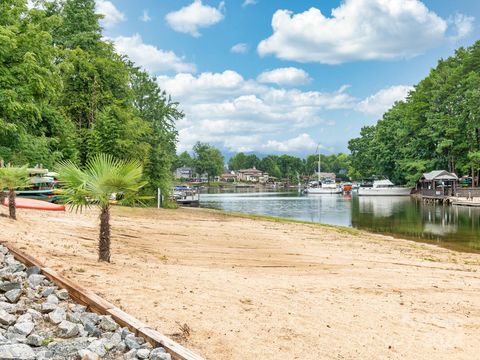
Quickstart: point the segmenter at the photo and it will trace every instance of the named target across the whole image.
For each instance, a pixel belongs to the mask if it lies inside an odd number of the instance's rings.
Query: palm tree
[[[0,168],[0,186],[3,193],[3,188],[8,189],[9,218],[16,220],[16,194],[15,189],[27,187],[31,185],[28,171],[26,166],[20,168],[14,167],[6,167]]]
[[[59,164],[56,169],[61,186],[60,197],[75,209],[81,211],[86,207],[94,205],[100,207],[100,229],[98,250],[99,254],[99,261],[110,262],[110,211],[112,200],[116,198],[120,204],[130,204],[141,199],[137,192],[147,183],[142,180],[143,166],[137,161],[123,161],[116,159],[111,155],[99,154],[88,161],[84,169],[80,168],[71,161],[64,161]]]

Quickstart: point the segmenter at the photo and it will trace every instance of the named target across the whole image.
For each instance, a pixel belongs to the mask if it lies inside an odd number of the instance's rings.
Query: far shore
[[[435,246],[347,228],[314,224],[292,220],[200,209],[137,209],[114,207],[112,214],[112,264],[97,262],[98,212],[90,210],[83,214],[18,210],[18,222],[0,216],[1,240],[8,241],[81,285],[90,289],[114,304],[208,359],[303,359],[472,359],[477,357],[480,344],[480,254],[457,252]],[[190,335],[182,329],[190,328]]]

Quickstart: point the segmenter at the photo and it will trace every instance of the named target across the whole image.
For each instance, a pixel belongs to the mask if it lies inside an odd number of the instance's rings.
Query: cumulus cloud
[[[419,0],[346,0],[338,7],[333,9],[330,17],[325,16],[319,9],[313,7],[304,12],[296,14],[286,10],[277,10],[272,17],[273,34],[258,44],[258,52],[262,56],[271,54],[281,59],[302,62],[315,62],[329,64],[336,64],[359,60],[369,60],[407,58],[423,53],[426,49],[434,47],[445,41],[448,22],[429,9]],[[457,19],[456,24],[459,34],[470,31],[471,19],[463,17]]]
[[[309,150],[313,150],[317,147],[317,143],[311,138],[311,136],[305,133],[303,133],[293,138],[289,139],[285,141],[269,140],[266,144],[262,146],[262,150],[269,152],[285,152],[287,153],[292,152],[296,152]]]
[[[138,65],[153,73],[161,71],[190,72],[194,72],[196,69],[195,65],[184,61],[184,58],[177,56],[173,51],[166,51],[149,44],[145,44],[139,34],[135,34],[129,37],[127,36],[121,36],[110,39],[118,52],[127,56]]]
[[[455,33],[456,34],[451,37],[455,40],[458,40],[463,38],[467,36],[473,31],[475,18],[471,16],[467,16],[462,14],[456,14],[450,21],[453,25]]]
[[[284,68],[279,68],[261,73],[257,79],[260,83],[273,83],[279,85],[290,85],[288,86],[297,85],[303,85],[309,83],[311,79],[308,73],[301,69],[293,67],[288,67]]]
[[[208,5],[204,5],[201,0],[194,0],[193,3],[178,10],[168,13],[165,18],[169,26],[175,31],[183,33],[187,33],[195,37],[201,36],[199,29],[211,26],[219,22],[224,19],[223,9],[224,11],[224,2],[222,1],[217,8]]]
[[[96,0],[96,12],[104,16],[100,23],[104,28],[109,29],[113,27],[117,24],[126,20],[125,14],[118,10],[115,6],[111,1],[103,0]]]
[[[238,43],[231,47],[230,51],[233,53],[244,54],[248,52],[248,45],[245,43]]]
[[[405,99],[409,92],[413,90],[413,86],[400,85],[396,85],[398,86],[393,86],[383,89],[372,95],[366,98],[357,105],[357,110],[364,113],[378,117],[379,117],[389,109],[396,101],[400,101]]]
[[[151,16],[150,18],[148,10],[144,9],[146,10],[143,10],[143,13],[141,17],[140,18],[141,21],[146,22],[150,22],[151,20]]]
[[[286,130],[295,138],[320,125],[327,127],[334,125],[331,120],[325,119],[325,112],[355,108],[357,100],[348,93],[348,87],[342,87],[334,92],[303,91],[296,89],[287,89],[269,86],[252,79],[246,79],[234,70],[227,70],[221,73],[201,73],[197,75],[182,73],[171,76],[158,76],[159,85],[181,103],[186,117],[176,124],[179,130],[179,150],[188,150],[198,140],[206,141],[232,151],[265,151],[276,148],[272,151],[282,151],[288,147],[294,151],[300,152],[310,150],[311,142],[303,137],[302,145],[294,141],[286,142],[277,140],[284,137]]]

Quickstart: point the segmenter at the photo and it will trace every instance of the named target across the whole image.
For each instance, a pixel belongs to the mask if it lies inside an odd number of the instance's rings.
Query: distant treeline
[[[480,168],[480,41],[468,48],[461,48],[456,51],[455,55],[445,60],[440,60],[437,67],[431,70],[430,74],[416,86],[405,101],[398,102],[384,114],[382,119],[375,125],[362,128],[360,137],[350,140],[351,162],[350,175],[354,178],[361,178],[376,175],[386,176],[396,183],[414,183],[424,172],[436,169],[443,169],[454,172],[461,176],[466,174],[475,175]]]
[[[239,152],[230,158],[228,162],[228,170],[236,170],[252,168],[254,167],[268,174],[279,179],[287,179],[295,183],[299,177],[314,175],[318,168],[318,155],[310,155],[305,158],[301,158],[289,155],[269,155],[261,158],[254,154],[246,154]],[[196,171],[206,169],[205,164],[210,163],[209,169],[215,173],[212,176],[220,175],[223,170],[223,157],[219,156],[220,152],[207,144],[197,143],[194,148],[194,153],[193,158],[188,152],[184,152],[179,155],[175,164],[177,167],[184,166],[193,167]],[[349,169],[349,156],[342,153],[329,155],[321,155],[321,171],[334,173],[341,178],[346,178],[348,167]]]
[[[99,153],[111,154],[118,158],[139,160],[145,167],[145,176],[150,188],[163,187],[166,192],[170,186],[171,166],[175,158],[177,135],[174,121],[184,116],[177,106],[158,86],[154,78],[136,66],[125,57],[116,53],[112,44],[103,40],[99,21],[102,17],[95,14],[95,0],[37,1],[41,9],[28,9],[26,0],[1,0],[0,8],[0,159],[18,165],[28,165],[42,164],[46,167],[51,167],[60,160],[70,159],[82,165],[91,157]]]

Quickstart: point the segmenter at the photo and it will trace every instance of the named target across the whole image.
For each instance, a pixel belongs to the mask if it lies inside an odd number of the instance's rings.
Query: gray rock
[[[50,360],[52,359],[54,355],[52,351],[48,350],[41,350],[36,353],[37,358],[35,359],[38,360]]]
[[[85,322],[84,324],[84,328],[88,335],[92,336],[97,337],[101,336],[101,331],[91,322]]]
[[[70,338],[78,334],[78,329],[77,325],[73,323],[66,320],[63,320],[58,326],[59,333],[59,337],[66,338]]]
[[[16,316],[10,314],[4,310],[0,310],[0,324],[5,325],[10,325],[14,324],[16,320]]]
[[[23,314],[17,318],[17,323],[26,322],[31,322],[33,321],[33,317],[32,314],[27,312],[28,313]]]
[[[84,323],[89,322],[95,325],[99,322],[100,318],[97,314],[89,312],[86,312],[81,315],[80,320],[83,323],[81,324],[86,324]]]
[[[87,349],[95,353],[101,357],[105,356],[107,353],[107,351],[111,349],[107,345],[107,341],[109,340],[103,339],[99,339],[92,341],[92,342]]]
[[[69,298],[69,294],[67,290],[65,289],[61,289],[56,292],[56,296],[61,300],[68,300]]]
[[[22,285],[20,282],[4,282],[0,284],[0,291],[7,292],[11,290],[17,289],[21,289]]]
[[[64,309],[60,307],[57,307],[56,309],[48,314],[49,318],[50,321],[54,324],[58,324],[65,320],[66,320],[66,313]]]
[[[31,275],[35,274],[39,274],[41,273],[41,269],[40,268],[36,266],[33,266],[26,269],[27,278],[28,277]]]
[[[47,296],[46,302],[49,303],[58,305],[59,301],[59,300],[56,295],[52,294],[51,294]]]
[[[123,358],[126,360],[128,360],[137,359],[136,355],[137,351],[133,349],[129,351],[130,352],[125,353]]]
[[[86,306],[77,304],[75,304],[72,309],[73,312],[78,313],[84,313],[86,310]]]
[[[105,331],[115,331],[120,326],[108,315],[104,315],[106,316],[101,316],[100,319],[99,327]]]
[[[75,323],[81,323],[81,313],[75,312],[68,312],[67,315],[67,320],[68,320]]]
[[[73,338],[71,339],[65,339],[61,341],[55,342],[48,344],[48,348],[53,354],[53,358],[56,360],[76,359],[79,350],[84,349],[90,344],[90,340],[86,338]]]
[[[137,341],[137,338],[133,335],[128,335],[124,340],[124,341],[126,345],[129,349],[139,349],[141,344]]]
[[[37,286],[41,285],[43,281],[45,278],[45,276],[38,274],[33,274],[29,276],[28,277],[28,282],[31,288],[35,289]]]
[[[33,320],[36,320],[42,317],[41,313],[36,310],[32,309],[28,309],[27,312],[29,314],[30,314]]]
[[[55,289],[55,287],[52,287],[48,286],[50,287],[45,287],[42,292],[42,294],[41,292],[42,297],[47,297],[52,294],[54,293]]]
[[[35,352],[31,348],[30,346],[23,344],[11,344],[7,345],[0,345],[0,359],[5,360],[35,360],[36,358]]]
[[[121,334],[122,340],[126,338],[126,336],[130,335],[134,335],[127,327],[123,327],[122,329],[121,327]]]
[[[45,302],[41,305],[41,312],[44,313],[48,313],[57,309],[58,305],[53,303]]]
[[[150,350],[146,349],[140,349],[139,351],[138,349],[136,356],[140,359],[148,359],[148,358],[150,354]]]
[[[165,349],[160,347],[160,348],[153,349],[150,353],[150,355],[149,359],[152,360],[171,360],[171,355],[167,353],[166,353]]]
[[[15,332],[21,335],[26,337],[27,336],[33,331],[34,327],[35,326],[33,322],[27,321],[23,321],[25,322],[17,322],[14,326],[13,328]]]
[[[42,346],[44,339],[45,338],[37,334],[30,334],[27,338],[26,343],[30,345],[35,347],[39,347]]]
[[[12,303],[16,303],[20,297],[22,293],[22,290],[20,289],[14,289],[7,291],[4,295],[8,301]]]
[[[87,349],[81,349],[83,350],[79,350],[78,355],[80,356],[81,360],[96,360],[100,359],[99,355]]]
[[[16,304],[12,304],[4,301],[0,301],[0,310],[3,310],[7,312],[8,313],[14,313],[17,311],[17,307]]]

